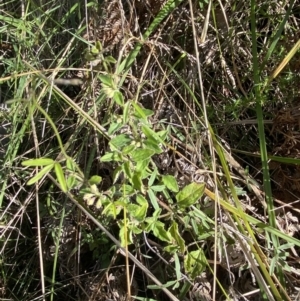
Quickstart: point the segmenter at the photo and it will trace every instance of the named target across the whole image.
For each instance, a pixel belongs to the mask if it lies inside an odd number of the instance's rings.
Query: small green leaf
[[[165,186],[163,185],[153,185],[155,186],[151,186],[151,189],[156,192],[162,192],[165,188]]]
[[[127,211],[128,211],[130,215],[135,217],[135,213],[139,206],[136,204],[130,203],[127,207]]]
[[[132,176],[132,172],[131,163],[129,162],[124,162],[123,166],[122,164],[122,168],[123,170],[125,175],[129,178],[133,177]]]
[[[144,147],[152,150],[157,154],[161,154],[163,151],[159,142],[152,138],[149,138],[143,142]]]
[[[136,145],[131,144],[127,146],[126,146],[122,149],[122,153],[125,155],[130,154],[136,147]]]
[[[131,105],[131,102],[129,101],[127,102],[126,102],[123,108],[123,124],[127,124],[127,123],[129,119],[129,113]]]
[[[123,148],[124,146],[129,145],[132,139],[126,134],[122,134],[118,135],[110,141],[110,145],[113,145],[113,147],[119,150]]]
[[[86,51],[84,55],[84,59],[89,62],[91,62],[97,60],[97,58],[98,54],[96,52],[95,54],[91,52],[87,51]]]
[[[135,191],[131,185],[122,184],[122,186],[117,190],[121,192],[122,192],[123,195],[130,196],[136,193],[135,192]]]
[[[148,232],[153,230],[156,222],[157,222],[158,219],[161,213],[161,208],[157,208],[159,209],[155,210],[153,214],[152,215],[152,216],[146,218],[145,221],[148,224],[145,230],[146,231]]]
[[[177,246],[170,244],[168,246],[164,247],[164,251],[169,252],[167,253],[173,254],[177,252],[178,252],[179,247],[176,245]]]
[[[114,153],[107,153],[101,157],[100,161],[103,162],[109,162],[113,161]]]
[[[96,41],[95,46],[99,53],[100,52],[101,52],[103,48],[101,42],[100,41]]]
[[[134,216],[137,220],[141,222],[145,220],[148,208],[148,202],[142,195],[138,194],[137,197],[137,203],[141,206],[137,206],[137,208],[135,212]]]
[[[110,87],[110,88],[114,87],[114,83],[113,82],[112,77],[107,75],[102,74],[98,76],[100,77],[99,78],[102,83],[106,86]]]
[[[60,185],[63,192],[67,192],[68,190],[67,183],[64,175],[63,170],[60,164],[59,163],[55,163],[54,165],[55,169],[55,171],[58,182]]]
[[[196,203],[203,194],[205,189],[205,184],[193,183],[191,183],[183,188],[176,196],[176,199],[178,204],[181,209],[184,209]]]
[[[71,171],[75,171],[76,169],[76,165],[74,161],[73,160],[73,159],[68,158],[66,161],[66,168]]]
[[[149,109],[143,109],[143,111],[146,116],[146,117],[150,117],[150,116],[154,115],[154,111]]]
[[[96,49],[98,48],[94,46],[91,48],[91,52],[94,56],[95,55],[99,54],[99,49]]]
[[[174,254],[175,269],[176,273],[176,277],[179,283],[180,280],[181,281],[182,274],[181,273],[181,262],[179,258],[177,253]]]
[[[163,241],[170,242],[171,242],[171,237],[170,233],[165,230],[164,228],[164,224],[162,222],[158,221],[153,225],[153,234],[158,238]]]
[[[111,135],[113,134],[120,129],[123,125],[122,123],[116,122],[112,122],[112,124],[111,122],[108,130],[108,134]]]
[[[101,157],[100,161],[103,162],[120,161],[122,161],[122,157],[119,153],[115,152],[111,152],[113,153],[107,153]]]
[[[102,214],[104,215],[102,216],[111,216],[115,219],[122,209],[122,207],[117,205],[116,202],[111,202],[107,204],[103,210]]]
[[[97,175],[95,175],[91,177],[88,182],[89,182],[90,185],[94,185],[92,184],[99,185],[101,183],[102,179],[102,177]]]
[[[135,172],[132,177],[131,179],[134,189],[135,189],[142,192],[143,193],[145,193],[144,187],[142,182],[141,175],[140,173]]]
[[[156,133],[160,138],[162,141],[165,141],[168,136],[169,132],[168,130],[162,130]]]
[[[185,250],[185,243],[183,239],[179,233],[178,228],[178,224],[175,222],[174,221],[168,231],[174,240],[176,242],[172,244],[176,245],[180,246],[179,247],[180,252],[183,254]]]
[[[55,161],[51,159],[47,158],[39,158],[35,159],[31,159],[23,161],[22,164],[24,166],[42,166],[53,165]]]
[[[162,177],[162,181],[166,186],[167,188],[173,192],[178,192],[179,190],[178,184],[175,177],[171,175],[163,175]]]
[[[116,91],[115,89],[111,87],[104,84],[102,84],[102,88],[103,92],[107,95],[108,98],[113,98]]]
[[[148,182],[148,186],[149,186],[151,187],[156,179],[156,178],[158,174],[158,170],[156,166],[155,167],[151,174]]]
[[[137,194],[136,199],[137,203],[142,206],[147,206],[148,208],[148,202],[145,198],[145,197],[140,194]]]
[[[117,62],[115,58],[111,56],[106,56],[105,59],[105,61],[109,63],[114,64]]]
[[[123,177],[123,171],[122,166],[118,166],[113,172],[112,181],[113,179],[113,184],[116,184],[118,180],[122,179]]]
[[[151,129],[149,126],[143,125],[142,128],[142,130],[146,137],[150,139],[153,139],[160,143],[164,143],[164,139],[162,139],[160,135]]]
[[[147,192],[150,199],[151,203],[155,210],[159,209],[159,207],[156,196],[153,190],[152,189],[148,189],[148,191]]]
[[[70,190],[77,186],[78,184],[79,186],[79,182],[78,180],[75,176],[71,175],[70,174],[67,178],[67,186],[69,190]]]
[[[42,178],[45,174],[49,173],[54,166],[54,164],[50,165],[48,165],[46,166],[27,182],[27,185],[31,185],[35,183]]]
[[[135,110],[135,114],[136,113],[138,118],[146,119],[147,117],[145,113],[143,108],[138,104],[134,102],[132,102],[132,104]]]
[[[136,224],[130,225],[130,230],[131,228],[132,233],[137,234],[141,234],[143,231],[144,230],[140,228],[140,224],[141,226],[140,222],[137,226]]]
[[[153,150],[149,149],[136,149],[136,150],[132,152],[132,159],[136,162],[142,161],[148,159],[152,157],[155,153]]]
[[[199,249],[195,251],[192,251],[185,256],[184,261],[184,265],[186,272],[193,280],[203,272],[206,266],[206,261],[207,263],[203,250],[201,249]]]
[[[125,229],[124,224],[123,222],[118,224],[122,224],[120,228],[119,234],[121,245],[122,247],[126,247],[126,245],[129,245],[133,243],[133,241],[132,232],[128,226]]]
[[[149,175],[147,172],[147,168],[149,164],[150,160],[150,158],[142,161],[138,161],[136,165],[136,171],[141,173],[142,179],[143,179]]]
[[[113,95],[113,99],[119,106],[123,107],[124,105],[124,99],[123,94],[119,91],[115,91]]]

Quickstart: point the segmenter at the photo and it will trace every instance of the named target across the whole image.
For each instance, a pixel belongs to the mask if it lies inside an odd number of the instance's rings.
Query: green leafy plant
[[[0,81],[1,89],[0,124],[1,128],[0,155],[0,199],[1,259],[0,300],[64,299],[75,294],[83,301],[98,298],[96,287],[101,287],[101,298],[112,299],[111,295],[103,296],[103,291],[112,292],[114,282],[123,271],[125,262],[128,283],[134,280],[136,270],[147,275],[139,290],[153,293],[137,300],[162,300],[162,291],[173,301],[192,299],[230,300],[240,294],[263,300],[297,300],[298,263],[295,255],[300,245],[297,226],[299,214],[293,202],[299,198],[298,172],[299,137],[298,86],[299,78],[298,3],[294,0],[288,3],[220,1],[185,1],[179,0],[157,1],[67,1],[63,6],[54,1],[28,2],[12,0],[1,3],[0,26]],[[251,273],[252,287],[239,287],[247,273]],[[242,264],[231,263],[232,250],[242,257]],[[158,163],[167,156],[166,164]],[[131,298],[128,290],[126,298]]]

